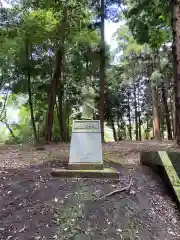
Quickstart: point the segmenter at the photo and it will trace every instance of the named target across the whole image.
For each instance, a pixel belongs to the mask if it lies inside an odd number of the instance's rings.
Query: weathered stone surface
[[[93,170],[97,165],[97,168],[103,168],[100,166],[103,166],[102,149],[101,137],[100,128],[100,122],[95,120],[79,120],[73,122],[73,126],[70,151],[69,167],[73,169],[73,164],[75,168],[76,168],[82,164],[86,170],[92,167]],[[79,168],[82,169],[82,167]]]

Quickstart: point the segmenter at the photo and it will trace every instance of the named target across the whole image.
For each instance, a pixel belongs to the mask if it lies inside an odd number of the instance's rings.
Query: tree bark
[[[138,118],[139,132],[139,141],[142,141],[142,137],[141,124],[141,113],[142,112],[138,111]]]
[[[105,5],[104,0],[101,0],[100,17],[101,15],[101,36],[100,53],[101,54],[100,61],[100,112],[99,110],[100,115],[101,131],[102,142],[104,142],[104,113],[105,95],[104,91],[105,87],[105,38],[104,34],[105,18]]]
[[[121,126],[118,119],[117,124],[118,128],[117,133],[117,139],[118,141],[122,141],[123,137],[122,139]]]
[[[153,119],[153,132],[155,140],[160,141],[161,139],[160,132],[159,115],[158,101],[158,97],[157,88],[155,84],[150,82],[151,86],[152,102]],[[154,61],[151,57],[149,60],[148,73],[149,77],[149,81],[151,81],[151,78],[150,80],[153,70],[153,69],[155,65]]]
[[[117,136],[115,127],[114,122],[113,118],[112,120],[111,118],[111,125],[113,133],[113,137],[116,142],[117,140]]]
[[[175,106],[175,137],[176,143],[179,147],[180,145],[180,26],[180,1],[178,0],[172,0],[172,25],[172,30],[173,40],[172,49],[174,74],[174,88]]]
[[[136,85],[134,81],[133,88],[134,99],[134,103],[135,117],[135,130],[136,140],[137,142],[139,138],[138,129],[138,118],[137,103],[136,89]]]
[[[170,97],[170,108],[171,112],[170,110],[171,120],[172,132],[173,140],[175,138],[175,134],[173,133],[175,133],[174,129],[175,127],[175,123],[174,118],[175,120],[175,111],[174,106],[175,108],[174,99],[175,99],[174,96],[174,88],[171,92]]]
[[[28,100],[30,111],[31,118],[31,122],[33,130],[34,140],[35,140],[35,144],[38,144],[39,140],[38,139],[36,127],[34,113],[33,105],[32,100],[32,93],[31,80],[31,76],[29,62],[30,53],[29,52],[29,46],[28,42],[25,43],[26,47],[25,45],[26,50],[26,54],[27,74],[26,72],[27,80],[27,84],[28,96]]]
[[[66,108],[65,106],[64,109],[64,113],[63,126],[64,130],[63,135],[64,139],[63,137],[63,141],[68,142],[69,136],[68,137],[69,133],[68,131],[69,128],[68,123],[69,119],[68,121],[69,117],[69,112]]]
[[[59,112],[58,110],[59,114],[59,123],[60,127],[61,139],[63,141],[65,141],[65,131],[64,126],[65,128],[64,124],[64,120],[63,107],[63,87],[61,83],[60,90],[58,96],[58,104]]]
[[[68,114],[67,125],[67,139],[68,143],[70,139],[70,132],[69,128],[70,122],[70,116]]]
[[[57,112],[58,121],[60,119],[59,108],[59,104],[58,106],[57,98],[55,103]]]
[[[149,115],[147,111],[146,122],[146,139],[149,140]]]
[[[142,139],[141,126],[141,118],[140,103],[140,90],[139,85],[140,83],[138,79],[137,90],[138,88],[138,125],[139,137],[139,141],[143,140]]]
[[[55,68],[52,80],[50,96],[48,108],[47,126],[46,133],[46,141],[49,142],[51,141],[52,137],[53,117],[54,119],[54,107],[56,99],[56,95],[58,83],[58,81],[60,77],[61,73],[62,55],[62,51],[61,47],[60,47],[57,52],[56,55]]]
[[[130,139],[132,140],[132,130],[131,119],[131,115],[130,100],[130,92],[128,89],[128,130]]]
[[[68,9],[64,8],[64,15],[61,24],[61,34],[62,32],[61,39],[61,43],[60,43],[56,53],[55,66],[53,75],[51,83],[51,89],[48,107],[47,121],[46,126],[46,141],[49,142],[51,141],[52,137],[53,118],[54,116],[54,107],[56,100],[56,95],[57,91],[58,83],[61,77],[62,65],[63,58],[64,52],[64,48],[65,34],[66,28],[65,30],[67,19],[67,10]]]
[[[63,118],[64,128],[64,141],[67,142],[69,141],[69,118],[71,111],[71,104],[67,101],[65,102],[64,103],[64,109],[63,113],[64,119]]]
[[[159,141],[161,140],[160,133],[159,115],[158,106],[158,99],[157,90],[156,86],[153,86],[152,84],[152,99],[153,115],[153,122],[154,134],[155,140]]]
[[[162,111],[165,109],[161,109],[160,118],[160,133],[161,139],[164,139],[164,133],[166,129],[165,126],[165,113]]]
[[[167,99],[167,92],[165,88],[164,82],[162,81],[161,85],[162,97],[164,108],[165,117],[166,121],[167,129],[168,136],[168,140],[172,140],[172,135],[171,124],[169,111]]]
[[[115,141],[119,140],[118,139],[117,133],[115,127],[114,120],[112,116],[112,110],[110,105],[109,104],[107,98],[106,100],[106,106],[107,116],[107,120],[112,129],[113,133],[114,142]]]

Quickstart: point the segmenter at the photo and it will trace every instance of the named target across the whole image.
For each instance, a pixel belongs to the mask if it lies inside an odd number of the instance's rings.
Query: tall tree
[[[34,137],[35,143],[36,144],[38,144],[39,141],[38,140],[37,132],[36,127],[34,113],[32,97],[32,93],[31,78],[31,70],[32,68],[30,62],[32,60],[30,54],[30,47],[28,41],[28,39],[26,39],[25,42],[25,46],[26,62],[26,67],[27,75],[26,73],[27,79],[27,83],[28,99],[29,105],[31,116],[31,122],[33,130]]]
[[[172,0],[171,4],[172,14],[171,12],[172,18],[172,29],[173,43],[172,47],[174,71],[174,91],[175,109],[175,136],[176,142],[179,146],[180,144],[180,26],[180,1],[178,0]]]
[[[104,143],[104,109],[105,95],[104,91],[105,87],[105,38],[104,34],[105,28],[105,5],[104,0],[101,0],[100,14],[101,18],[101,36],[100,53],[101,58],[100,61],[100,114],[101,132],[102,140]]]
[[[61,79],[62,68],[64,55],[64,44],[67,28],[67,6],[64,6],[63,16],[61,21],[60,22],[58,27],[60,32],[60,38],[61,38],[58,46],[57,47],[54,70],[51,83],[51,89],[49,103],[47,117],[47,121],[46,140],[48,142],[50,142],[52,138],[52,130],[53,122],[54,110],[54,106],[56,102],[56,97],[58,84]],[[62,100],[59,98],[60,101],[59,106],[62,104]],[[62,85],[60,82],[60,86],[62,87]],[[61,124],[61,128],[62,126],[64,124]],[[61,118],[62,120],[62,115]]]

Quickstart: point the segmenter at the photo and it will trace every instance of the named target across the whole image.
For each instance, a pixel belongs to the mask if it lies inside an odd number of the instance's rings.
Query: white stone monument
[[[74,120],[73,122],[71,142],[70,151],[70,156],[68,165],[68,169],[52,169],[52,176],[67,177],[90,177],[90,178],[94,177],[99,178],[99,177],[110,178],[119,178],[119,175],[116,169],[112,168],[103,168],[102,146],[101,139],[101,135],[100,120],[91,120],[93,117],[93,113],[98,111],[94,108],[93,97],[91,93],[93,92],[91,88],[90,90],[83,88],[84,92],[84,99],[82,109],[83,110],[82,115],[82,120]]]
[[[102,148],[101,138],[100,121],[98,120],[74,120],[73,123],[72,134],[70,150],[70,157],[68,167],[70,169],[103,169],[103,165]]]

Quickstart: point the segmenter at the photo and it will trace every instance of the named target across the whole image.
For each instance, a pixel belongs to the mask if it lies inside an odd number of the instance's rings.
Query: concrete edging
[[[180,180],[176,170],[172,163],[172,158],[171,160],[166,151],[159,151],[157,152],[141,152],[140,156],[140,160],[141,164],[146,165],[150,167],[158,173],[165,182],[166,186],[179,207],[180,207],[180,185],[177,185],[177,182]],[[179,156],[180,158],[180,153]]]

